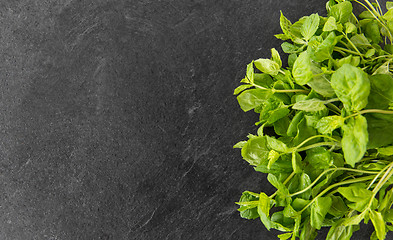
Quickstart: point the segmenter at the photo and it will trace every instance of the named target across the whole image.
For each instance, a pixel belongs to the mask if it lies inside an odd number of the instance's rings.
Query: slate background
[[[292,21],[314,12],[325,14],[325,1],[315,0],[258,0],[186,0],[118,0],[114,1],[104,0],[0,0],[0,7],[0,190],[0,239],[10,240],[41,239],[59,240],[88,239],[275,239],[276,231],[267,232],[258,220],[250,221],[239,218],[234,202],[238,200],[243,190],[272,191],[263,175],[255,173],[241,158],[238,150],[232,150],[232,145],[257,129],[253,125],[257,118],[255,114],[241,112],[232,93],[245,73],[245,66],[253,59],[270,56],[269,49],[281,45],[272,35],[279,33],[279,9]],[[356,234],[356,239],[367,239],[372,230],[371,225]]]

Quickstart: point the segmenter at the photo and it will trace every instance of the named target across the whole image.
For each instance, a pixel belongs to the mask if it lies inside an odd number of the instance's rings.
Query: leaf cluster
[[[259,115],[257,134],[248,134],[248,139],[233,146],[241,149],[241,155],[256,171],[267,174],[267,180],[276,188],[276,192],[269,196],[263,192],[244,191],[238,203],[241,217],[248,219],[260,219],[267,229],[276,229],[285,233],[278,235],[278,239],[314,239],[322,227],[330,227],[327,239],[350,239],[353,233],[359,229],[359,223],[371,221],[375,229],[370,239],[385,239],[386,233],[393,230],[393,189],[391,185],[393,181],[393,81],[391,62],[393,58],[393,2],[386,2],[387,12],[383,13],[378,2],[361,1],[329,0],[326,4],[328,16],[311,15],[303,17],[293,23],[281,13],[280,22],[282,33],[275,36],[284,41],[281,46],[284,53],[288,54],[288,64],[284,68],[279,51],[271,48],[271,58],[256,59],[247,65],[246,74],[234,92],[241,108],[245,111],[252,110]],[[352,2],[362,5],[366,9],[357,18],[353,12]],[[273,128],[275,135],[265,135],[265,128]]]

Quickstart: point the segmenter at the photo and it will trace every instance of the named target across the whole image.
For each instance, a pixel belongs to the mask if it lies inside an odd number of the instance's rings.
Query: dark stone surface
[[[276,231],[267,232],[258,220],[249,221],[239,218],[234,202],[238,200],[243,190],[272,191],[266,183],[265,176],[257,173],[242,160],[238,151],[232,149],[232,145],[254,130],[255,114],[241,111],[232,92],[244,74],[246,64],[253,59],[270,56],[269,49],[281,45],[272,35],[279,33],[279,10],[283,10],[291,21],[314,12],[325,13],[324,1],[276,0],[257,1],[245,0],[189,0],[139,0],[61,0],[2,0],[0,4],[0,76],[1,82],[0,93],[0,239],[11,240],[39,239],[58,240],[93,239],[275,239]],[[356,235],[358,239],[367,239],[372,230],[370,225]]]

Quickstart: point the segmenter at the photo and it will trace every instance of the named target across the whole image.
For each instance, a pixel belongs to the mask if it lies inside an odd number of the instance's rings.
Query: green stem
[[[369,176],[365,177],[361,177],[354,179],[344,181],[331,185],[324,190],[320,193],[307,204],[302,210],[297,213],[300,214],[308,208],[312,203],[316,201],[317,198],[323,195],[332,189],[339,186],[353,183],[362,182],[373,178],[373,176]]]
[[[317,138],[321,138],[321,137],[330,139],[331,140],[339,142],[338,140],[333,138],[329,136],[323,135],[314,135],[316,136],[312,136],[308,138],[299,144],[298,146],[294,147],[295,148],[290,151],[291,152],[296,151],[302,146],[313,139]]]
[[[381,170],[379,172],[375,177],[370,183],[368,187],[367,186],[367,190],[370,189],[370,188],[374,183],[387,168],[390,168],[388,167],[392,164],[390,164],[386,166]]]
[[[338,51],[342,51],[357,55],[363,55],[358,52],[353,51],[348,49],[335,46],[334,49],[334,50]]]
[[[363,60],[364,60],[363,57],[363,53],[362,55],[358,49],[348,37],[346,33],[342,32],[342,33],[347,40],[348,42],[354,49],[361,58]]]
[[[372,197],[371,197],[367,208],[370,208],[372,204],[373,200],[374,199],[376,195],[384,184],[388,181],[393,174],[392,167],[393,169],[393,164],[391,164],[389,168],[385,173],[373,190],[373,194]]]
[[[316,143],[299,149],[296,150],[299,152],[304,151],[314,148],[322,146],[334,146],[341,147],[341,144],[338,142],[318,142],[320,143]]]
[[[393,114],[393,111],[388,110],[374,109],[365,109],[367,110],[363,110],[348,116],[343,119],[346,120],[352,117],[363,114],[369,113],[373,113],[388,114]]]
[[[370,12],[377,21],[386,29],[389,34],[389,39],[391,43],[393,38],[392,34],[389,29],[379,18],[379,16],[376,16],[373,11],[372,11],[365,5],[357,0],[354,0],[354,1],[363,6],[366,10]],[[371,3],[366,0],[366,1],[370,6],[371,4],[372,9],[378,14],[374,8]]]
[[[257,85],[253,83],[250,85],[254,85],[253,86],[262,90],[268,90],[273,92],[274,93],[291,93],[298,92],[309,93],[309,91],[308,90],[296,89],[283,89],[285,90],[277,89],[273,89],[265,88],[261,86]]]
[[[331,171],[349,171],[362,173],[367,174],[377,174],[377,172],[373,171],[368,171],[356,169],[346,168],[341,167],[343,168],[331,168],[326,170],[319,175],[309,186],[302,190],[294,193],[288,196],[292,197],[300,194],[305,192],[310,189],[327,173]]]

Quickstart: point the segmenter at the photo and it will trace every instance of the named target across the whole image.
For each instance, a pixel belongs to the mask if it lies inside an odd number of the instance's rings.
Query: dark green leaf
[[[381,147],[393,144],[393,115],[377,114],[367,114],[366,116],[367,120],[369,136],[369,142],[367,147],[370,148],[374,148]]]
[[[298,145],[305,140],[310,137],[316,135],[317,132],[316,131],[313,127],[307,126],[307,122],[305,118],[303,117],[297,126],[297,133],[293,140],[293,145]],[[312,140],[308,142],[304,146],[314,143],[315,143],[316,140]]]
[[[348,208],[341,197],[332,195],[334,196],[331,196],[332,202],[331,206],[328,212],[330,214],[336,217],[341,217],[345,215],[347,213],[348,209]]]
[[[380,28],[378,22],[375,20],[372,21],[366,25],[365,32],[365,36],[370,39],[371,39],[372,43],[379,44],[382,40],[382,38],[380,32]]]

